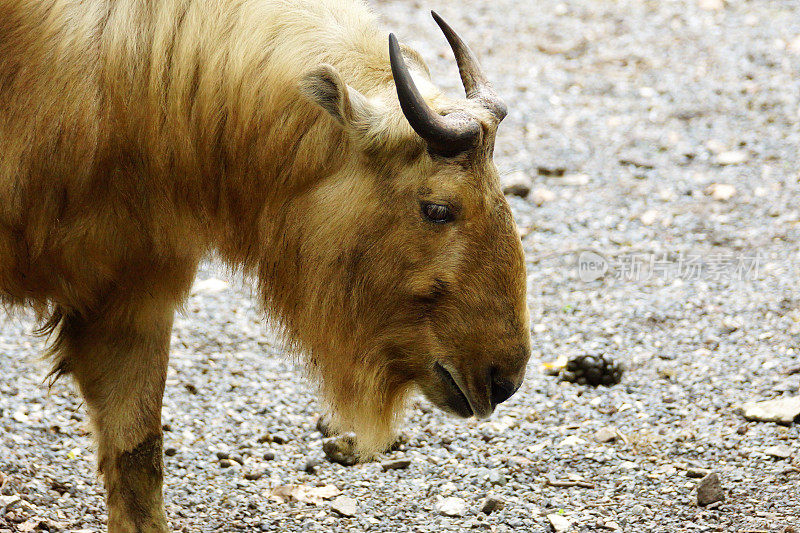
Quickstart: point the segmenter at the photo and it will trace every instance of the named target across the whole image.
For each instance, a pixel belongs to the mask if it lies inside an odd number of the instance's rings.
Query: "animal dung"
[[[620,383],[624,370],[623,366],[614,360],[611,356],[604,354],[584,354],[569,358],[561,370],[559,376],[562,380],[583,385],[596,386],[602,385],[611,386]]]

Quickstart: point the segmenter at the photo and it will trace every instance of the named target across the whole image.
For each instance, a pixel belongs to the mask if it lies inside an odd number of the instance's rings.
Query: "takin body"
[[[436,17],[456,56],[468,98],[450,99],[437,90],[421,57],[378,29],[371,11],[355,0],[0,0],[0,304],[35,308],[53,339],[54,375],[72,375],[84,396],[98,444],[99,467],[108,491],[109,531],[168,531],[162,502],[161,409],[173,316],[190,289],[199,261],[210,252],[257,279],[265,308],[294,348],[303,353],[333,414],[336,429],[355,431],[364,454],[386,446],[409,392],[420,389],[435,405],[461,416],[485,417],[520,386],[530,350],[524,260],[521,244],[492,159],[495,131],[506,110],[480,71],[473,54],[442,20]]]

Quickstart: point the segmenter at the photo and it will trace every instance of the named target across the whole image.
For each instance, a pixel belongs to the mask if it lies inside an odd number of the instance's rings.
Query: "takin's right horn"
[[[431,152],[446,157],[451,157],[462,153],[475,146],[481,132],[481,126],[476,120],[464,111],[455,111],[446,115],[437,114],[429,107],[420,94],[404,60],[397,40],[394,34],[389,34],[389,51],[391,68],[401,108],[406,118],[413,129],[426,143]]]

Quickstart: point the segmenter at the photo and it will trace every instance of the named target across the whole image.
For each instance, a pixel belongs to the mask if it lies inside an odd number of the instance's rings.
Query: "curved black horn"
[[[394,34],[389,34],[389,51],[391,68],[401,108],[414,131],[425,141],[432,152],[444,156],[451,156],[462,153],[472,147],[480,134],[481,128],[478,122],[463,111],[457,111],[444,116],[437,114],[429,107],[420,94],[405,63],[397,40]]]
[[[476,56],[466,44],[456,33],[435,11],[431,11],[432,16],[444,34],[454,54],[465,91],[468,98],[480,100],[495,116],[498,120],[502,120],[507,114],[507,108],[504,102],[495,92],[483,73]]]

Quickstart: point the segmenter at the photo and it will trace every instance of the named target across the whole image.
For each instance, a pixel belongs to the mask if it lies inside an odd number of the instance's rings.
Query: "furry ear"
[[[326,63],[304,75],[300,82],[300,91],[318,105],[324,109],[340,123],[345,126],[356,129],[364,129],[373,113],[372,105],[360,92],[346,85],[335,68]]]

